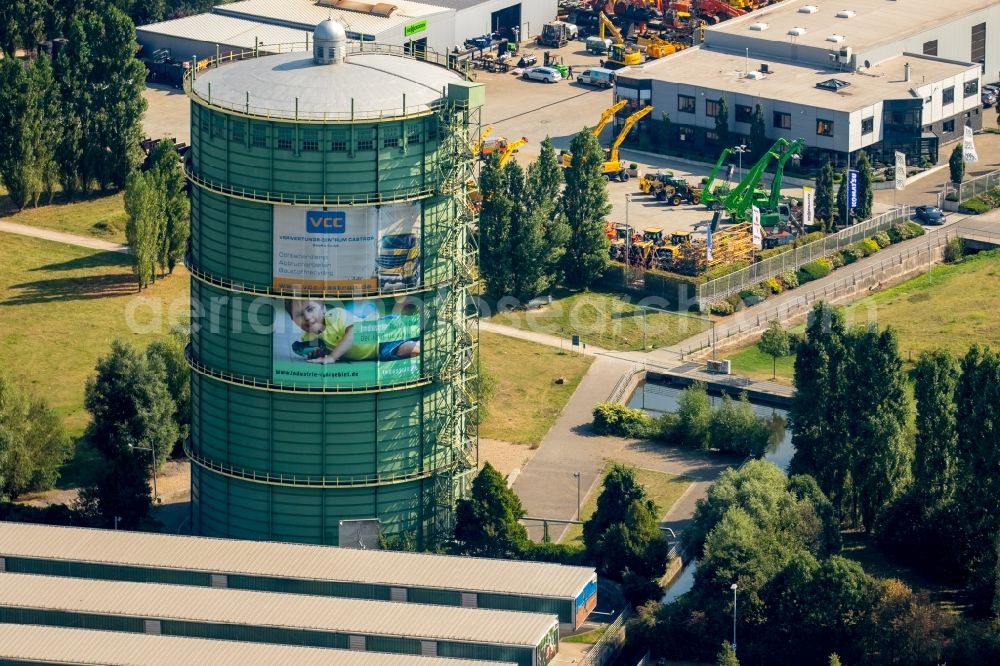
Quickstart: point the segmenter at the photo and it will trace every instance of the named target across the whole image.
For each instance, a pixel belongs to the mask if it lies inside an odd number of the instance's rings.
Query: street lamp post
[[[135,450],[148,451],[151,453],[151,467],[153,486],[153,493],[154,503],[159,501],[156,479],[156,464],[155,443],[151,441],[149,447],[143,447],[131,445],[129,447]]]
[[[626,193],[625,198],[626,203],[625,210],[626,243],[625,254],[626,271],[624,273],[624,280],[623,287],[628,287],[628,275],[630,267],[631,235],[632,237],[631,230],[629,223],[629,209],[632,196],[630,193]]]
[[[744,143],[734,147],[734,151],[738,154],[738,181],[742,181],[742,156],[745,152],[749,152],[747,147]]]
[[[734,582],[730,587],[733,593],[733,637],[732,646],[735,654],[737,648],[736,633],[736,625],[737,593],[738,585]]]
[[[572,475],[576,478],[577,484],[577,521],[581,520],[581,472],[576,472]]]

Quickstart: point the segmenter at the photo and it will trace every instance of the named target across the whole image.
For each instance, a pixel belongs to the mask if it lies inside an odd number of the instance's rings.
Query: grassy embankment
[[[512,442],[536,447],[559,415],[593,361],[591,357],[563,351],[549,346],[500,335],[483,332],[480,336],[481,365],[496,379],[496,387],[485,422],[480,427],[480,437]],[[557,385],[554,380],[560,377],[566,381]]]
[[[921,352],[943,347],[960,356],[974,343],[989,344],[1000,340],[1000,309],[991,306],[989,295],[1000,291],[1000,249],[967,257],[962,263],[934,266],[930,277],[923,275],[853,303],[844,310],[848,323],[863,324],[871,320],[881,327],[892,326],[897,332],[901,354],[908,361],[915,361]],[[725,356],[732,361],[734,373],[760,379],[771,379],[771,358],[760,353],[752,343]],[[791,383],[793,356],[778,361],[778,379]]]
[[[707,320],[682,314],[641,308],[629,301],[626,295],[603,292],[584,292],[556,289],[553,294],[553,303],[536,310],[503,312],[492,316],[491,321],[495,323],[559,337],[569,342],[573,335],[579,335],[583,343],[610,350],[638,351],[655,348],[668,346],[704,331],[710,326]]]

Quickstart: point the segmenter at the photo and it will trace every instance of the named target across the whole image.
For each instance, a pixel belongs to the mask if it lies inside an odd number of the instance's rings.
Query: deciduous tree
[[[776,377],[776,359],[791,354],[791,349],[790,338],[787,332],[783,328],[779,320],[772,320],[769,324],[768,328],[762,335],[757,344],[758,349],[762,353],[772,357],[772,377]]]
[[[151,156],[151,169],[163,194],[163,205],[164,227],[160,244],[158,263],[161,270],[171,273],[176,265],[182,261],[186,250],[189,233],[190,202],[185,191],[186,180],[177,151],[172,140],[164,139],[158,143]]]
[[[762,156],[768,147],[768,140],[766,136],[766,126],[762,107],[759,103],[755,104],[753,114],[751,120],[750,135],[750,148],[753,156]]]
[[[915,454],[913,464],[914,489],[926,507],[938,508],[954,497],[958,464],[957,455],[957,444],[955,391],[958,375],[958,370],[955,360],[950,353],[944,350],[922,353],[913,372],[916,414]]]
[[[732,135],[729,124],[729,113],[728,102],[724,96],[719,98],[718,103],[718,108],[715,120],[715,130],[718,137],[719,146],[727,147],[732,145]]]
[[[60,419],[48,406],[44,400],[30,398],[5,374],[0,373],[0,499],[7,501],[15,499],[23,492],[50,488],[58,477],[58,470],[71,453],[72,442],[64,433]]]
[[[129,177],[124,198],[124,205],[127,217],[125,232],[133,268],[140,290],[155,282],[157,262],[161,255],[162,240],[166,226],[165,203],[164,192],[154,172],[143,173],[136,171]]]
[[[455,538],[464,554],[486,557],[511,558],[523,553],[528,544],[527,531],[518,521],[524,516],[524,510],[518,497],[507,485],[502,475],[487,462],[473,481],[470,497],[459,501],[456,510]]]
[[[962,182],[965,174],[965,165],[963,145],[960,143],[955,145],[949,158],[949,169],[951,182],[957,184]]]
[[[510,195],[507,178],[508,172],[499,166],[499,157],[495,152],[488,157],[481,170],[479,181],[479,187],[483,197],[483,203],[479,218],[479,262],[480,274],[488,293],[497,298],[511,294],[513,290],[513,276],[510,272],[510,262],[512,224],[515,213],[515,204]]]

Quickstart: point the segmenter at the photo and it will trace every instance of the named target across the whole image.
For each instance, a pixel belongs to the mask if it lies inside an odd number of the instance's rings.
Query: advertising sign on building
[[[272,288],[292,292],[322,292],[347,295],[417,285],[420,278],[420,228],[421,210],[419,202],[372,207],[348,208],[340,210],[275,205],[273,212],[273,269]]]
[[[272,379],[286,385],[333,388],[344,387],[366,387],[416,381],[420,375],[421,331],[421,316],[417,301],[405,297],[397,299],[342,301],[299,299],[275,299],[272,341]]]
[[[762,249],[763,245],[763,233],[761,223],[761,213],[759,208],[753,205],[751,209],[752,219],[752,241],[755,248]]]
[[[804,186],[802,189],[802,201],[803,205],[802,216],[802,222],[803,226],[808,226],[814,224],[815,218],[815,188],[810,186]]]
[[[906,157],[905,153],[899,151],[895,151],[895,190],[901,190],[905,189],[906,179]]]
[[[978,162],[978,156],[975,148],[973,136],[973,129],[969,126],[965,126],[964,129],[963,152],[964,161],[967,163],[973,163]]]
[[[848,207],[852,209],[856,208],[859,204],[859,171],[852,169],[848,171]]]

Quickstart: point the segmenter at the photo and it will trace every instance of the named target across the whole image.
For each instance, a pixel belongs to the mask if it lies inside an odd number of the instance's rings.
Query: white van
[[[598,87],[611,87],[614,81],[615,73],[611,70],[598,67],[586,68],[582,73],[577,76],[577,80],[579,83],[591,85]]]

